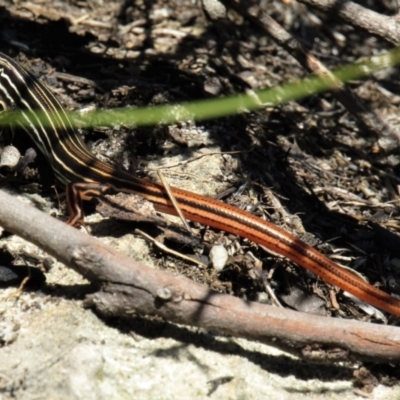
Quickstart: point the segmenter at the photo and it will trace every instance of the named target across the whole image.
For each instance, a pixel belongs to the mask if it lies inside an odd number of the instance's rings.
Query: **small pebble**
[[[215,270],[219,272],[224,268],[228,259],[228,253],[224,246],[222,245],[216,245],[212,247],[212,248],[209,255],[211,262]]]
[[[11,145],[9,146],[4,147],[3,151],[0,156],[0,167],[4,167],[5,166],[10,168],[14,168],[18,163],[20,159],[21,155],[17,148]]]

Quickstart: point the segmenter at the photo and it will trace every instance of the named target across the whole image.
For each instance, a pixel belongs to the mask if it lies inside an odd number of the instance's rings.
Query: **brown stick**
[[[203,327],[235,336],[263,342],[304,358],[321,361],[358,360],[368,360],[376,362],[400,362],[400,328],[304,314],[246,301],[227,295],[217,293],[182,276],[149,268],[118,253],[98,240],[75,229],[21,202],[0,190],[0,225],[7,230],[16,234],[37,245],[99,286],[100,291],[88,297],[87,303],[95,308],[104,315],[129,317],[136,313],[159,316],[173,322]]]
[[[385,16],[351,1],[347,0],[296,0],[299,2],[328,13],[331,15],[335,15],[344,21],[350,23],[352,26],[360,28],[366,31],[398,46],[400,42],[399,15],[393,16]]]

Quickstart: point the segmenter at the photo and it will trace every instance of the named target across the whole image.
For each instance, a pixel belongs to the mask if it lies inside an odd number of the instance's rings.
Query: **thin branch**
[[[305,4],[329,14],[334,15],[353,26],[360,28],[366,31],[398,46],[400,45],[400,22],[399,15],[393,16],[385,16],[351,1],[345,0],[296,0],[300,3]]]

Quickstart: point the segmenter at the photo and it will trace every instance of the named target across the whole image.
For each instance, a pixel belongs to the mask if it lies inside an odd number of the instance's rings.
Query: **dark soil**
[[[218,146],[221,152],[233,152],[226,161],[222,175],[215,177],[221,181],[221,192],[232,187],[236,193],[225,196],[224,200],[263,216],[314,246],[337,262],[352,268],[367,278],[369,282],[394,295],[400,295],[399,196],[399,163],[398,148],[386,155],[376,150],[378,138],[365,131],[330,91],[259,111],[208,121],[177,124],[173,126],[131,127],[116,125],[112,128],[98,127],[81,131],[94,152],[116,165],[122,165],[136,171],[155,158],[186,152],[189,158],[208,145]],[[188,1],[155,0],[151,2],[109,1],[59,1],[15,2],[2,0],[0,4],[0,51],[16,59],[49,86],[67,110],[75,110],[89,105],[105,110],[117,107],[142,107],[219,97],[274,86],[302,78],[308,75],[293,57],[280,47],[261,30],[236,12],[230,11],[226,20],[208,21],[199,4]],[[229,264],[218,277],[212,270],[194,272],[190,265],[177,260],[179,271],[222,291],[253,300],[261,299],[267,281],[281,301],[292,308],[337,317],[395,323],[394,318],[372,313],[370,308],[359,306],[340,291],[286,260],[278,259],[246,241],[230,237],[242,246],[231,258]],[[390,44],[324,14],[309,10],[297,3],[272,0],[264,3],[269,14],[293,34],[330,69],[353,62],[391,48]],[[400,82],[398,68],[391,68],[348,85],[368,107],[396,129]],[[44,159],[40,155],[19,178],[25,183],[39,181],[41,194],[57,199],[52,188],[55,182]],[[216,240],[222,241],[220,234],[206,231],[206,227],[197,227],[205,254]],[[183,253],[196,253],[196,245],[170,240],[168,244]],[[375,10],[383,14],[393,14],[391,1],[374,2]],[[22,152],[33,145],[24,135],[12,141]],[[155,251],[156,263],[167,269],[170,257]],[[393,371],[373,370],[374,377],[388,380]],[[207,132],[207,138],[189,136],[189,130]],[[263,264],[263,270],[248,254],[249,250]],[[144,223],[149,233],[154,233],[156,228]]]

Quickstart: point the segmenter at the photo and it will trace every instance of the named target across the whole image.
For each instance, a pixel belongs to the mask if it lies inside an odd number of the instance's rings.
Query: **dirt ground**
[[[334,260],[357,270],[371,283],[394,295],[400,295],[399,245],[399,150],[377,151],[379,138],[366,130],[331,92],[249,113],[214,120],[147,127],[116,126],[79,130],[97,157],[156,180],[155,167],[177,165],[163,171],[170,184],[209,196],[219,195],[225,201],[264,217],[293,233]],[[102,399],[149,398],[168,399],[232,399],[245,398],[296,399],[305,394],[309,399],[400,398],[398,366],[356,362],[319,365],[301,361],[270,347],[198,329],[179,326],[155,319],[103,320],[82,307],[82,300],[91,290],[88,282],[25,242],[4,232],[0,242],[0,265],[51,266],[43,284],[14,297],[15,288],[0,289],[0,399],[19,398]],[[241,14],[230,10],[226,18],[208,19],[199,2],[183,1],[8,1],[0,0],[0,51],[17,60],[50,87],[62,104],[69,110],[155,106],[217,97],[270,87],[309,75],[287,51]],[[229,263],[219,275],[211,267],[202,269],[164,252],[131,232],[138,227],[153,236],[162,235],[156,225],[146,222],[128,222],[103,219],[92,203],[85,210],[89,232],[122,252],[149,265],[181,273],[216,290],[250,300],[266,301],[265,281],[285,306],[321,315],[397,325],[396,319],[360,304],[289,261],[270,254],[249,241],[193,224],[199,240],[188,243],[175,234],[165,241],[168,246],[184,254],[199,256],[207,264],[211,245],[222,242],[229,250]],[[376,54],[393,47],[385,41],[333,18],[331,14],[312,11],[294,1],[273,0],[261,3],[264,10],[295,36],[330,69]],[[65,214],[63,188],[57,184],[41,154],[18,176],[1,169],[9,192],[60,218]],[[348,85],[360,99],[397,132],[400,81],[398,68],[390,68]],[[395,1],[362,2],[385,16],[396,12]],[[22,154],[34,144],[22,133],[11,141]]]

